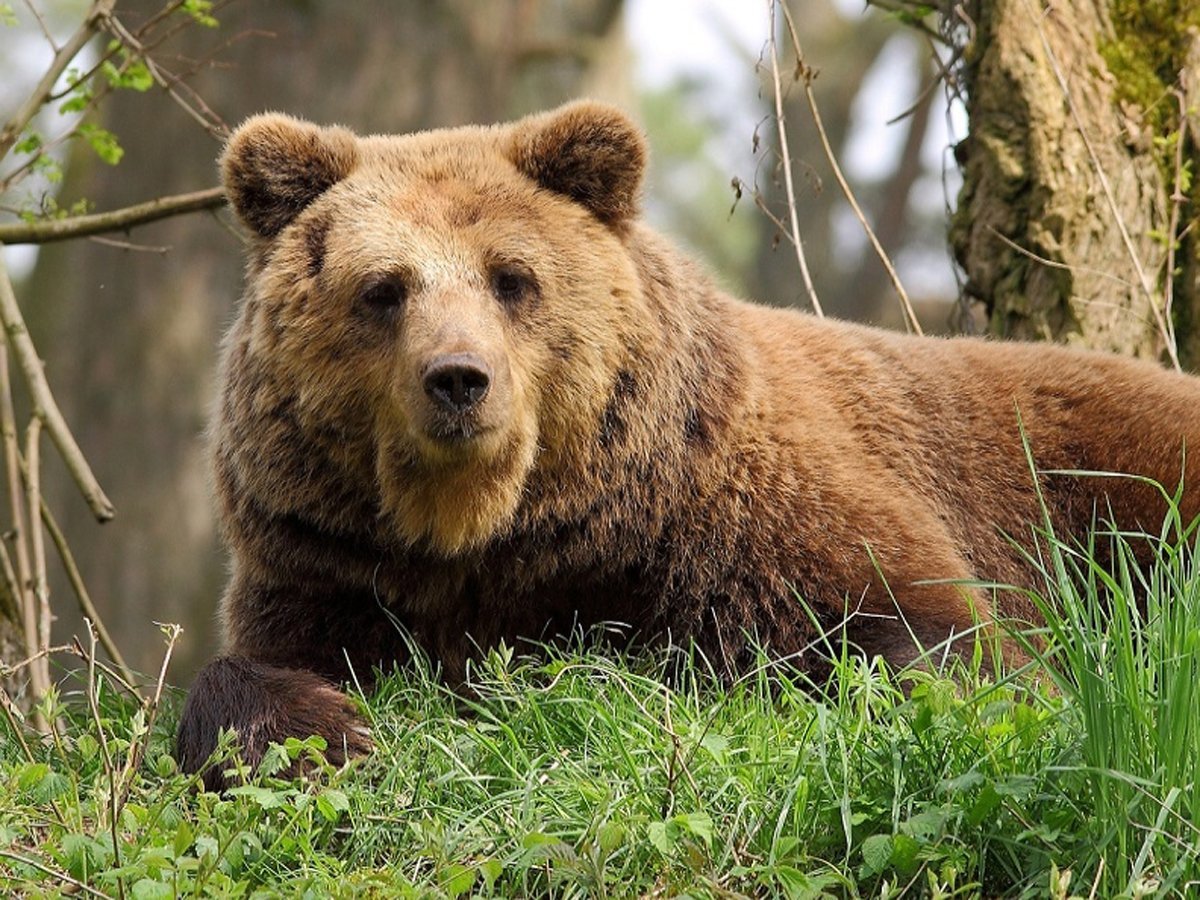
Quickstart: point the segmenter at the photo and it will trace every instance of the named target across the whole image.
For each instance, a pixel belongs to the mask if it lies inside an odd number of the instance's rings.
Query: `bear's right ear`
[[[343,128],[323,128],[282,114],[264,114],[250,118],[232,134],[221,157],[222,177],[229,202],[240,219],[257,236],[270,239],[275,236],[315,199],[351,172],[358,161],[357,139],[353,133]]]

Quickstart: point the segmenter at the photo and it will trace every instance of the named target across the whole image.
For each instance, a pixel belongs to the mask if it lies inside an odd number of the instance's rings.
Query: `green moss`
[[[1200,27],[1200,0],[1112,0],[1110,11],[1116,39],[1101,44],[1099,51],[1116,82],[1118,99],[1134,104],[1143,112],[1147,125],[1155,136],[1162,137],[1178,130],[1178,105],[1169,92],[1176,83],[1180,70],[1184,67],[1190,42],[1189,28]]]

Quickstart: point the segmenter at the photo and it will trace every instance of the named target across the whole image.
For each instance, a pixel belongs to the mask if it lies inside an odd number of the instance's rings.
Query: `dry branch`
[[[120,675],[132,692],[141,699],[136,678],[104,624],[87,590],[80,571],[63,533],[47,504],[42,500],[40,505],[41,519],[59,554],[65,573],[75,595],[82,615],[91,622],[104,649],[120,671]]]
[[[770,29],[769,45],[775,114],[789,217],[791,243],[794,247],[802,277],[814,312],[820,317],[824,316],[808,267],[799,230],[797,207],[791,169],[791,160],[786,130],[783,103],[783,92],[778,62],[776,15],[777,0],[768,0]]]
[[[33,592],[33,580],[27,532],[30,520],[26,515],[23,502],[24,497],[18,463],[20,456],[19,441],[10,385],[6,345],[0,344],[0,433],[3,439],[5,463],[5,477],[10,505],[10,533],[15,552],[15,572],[5,550],[5,576],[17,605],[25,653],[28,658],[30,685],[34,698],[44,697],[50,686],[48,665],[42,653],[38,638],[36,601]],[[35,726],[44,734],[50,725],[40,711],[35,709]]]
[[[101,488],[66,423],[45,379],[42,362],[33,344],[18,305],[4,262],[0,243],[0,320],[27,382],[34,406],[34,413],[46,428],[72,476],[96,518],[102,522],[110,520],[116,514],[113,506]]]
[[[199,191],[160,198],[109,212],[69,217],[64,219],[26,223],[11,223],[0,225],[0,244],[40,244],[96,235],[116,231],[127,231],[137,226],[192,212],[218,209],[226,203],[223,188],[215,187]]]
[[[32,629],[36,637],[38,652],[50,647],[51,614],[43,532],[38,511],[41,505],[40,474],[40,455],[41,421],[34,416],[27,429],[25,458],[28,464],[27,476],[25,480],[26,494],[26,523],[32,566],[31,581],[27,588],[29,598],[27,630]],[[44,687],[49,688],[48,659],[43,667]],[[39,692],[39,696],[44,696],[44,692]]]
[[[843,174],[827,135],[812,86],[813,71],[806,63],[793,20],[786,4],[780,2],[780,8],[797,63],[797,71],[824,151],[840,188],[886,271],[899,297],[908,327],[918,335],[923,333],[910,300],[895,268],[868,221]],[[772,12],[772,30],[774,27],[774,12],[776,0],[770,0]],[[771,33],[773,59],[775,34]]]

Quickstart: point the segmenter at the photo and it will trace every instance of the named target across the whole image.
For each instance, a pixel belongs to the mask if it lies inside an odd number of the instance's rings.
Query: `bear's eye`
[[[501,265],[491,271],[491,288],[494,295],[505,305],[514,305],[537,292],[537,284],[532,273],[519,267],[511,265]]]
[[[399,311],[407,296],[407,286],[401,278],[389,277],[371,283],[365,286],[359,297],[359,303],[368,311],[374,314],[390,317]]]

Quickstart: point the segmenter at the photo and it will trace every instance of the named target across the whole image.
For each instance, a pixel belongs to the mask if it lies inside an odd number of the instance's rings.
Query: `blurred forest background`
[[[807,306],[794,251],[758,203],[783,216],[770,66],[765,56],[770,4],[735,0],[416,0],[362,4],[324,0],[236,0],[214,4],[219,28],[184,28],[154,55],[184,77],[207,130],[161,90],[117,92],[105,102],[102,119],[126,152],[115,169],[78,141],[68,152],[61,185],[40,185],[41,196],[4,197],[7,208],[86,200],[101,211],[215,184],[220,127],[267,108],[371,133],[506,120],[584,95],[613,101],[634,113],[648,132],[653,155],[646,196],[647,218],[708,263],[729,290],[771,304]],[[112,238],[6,250],[30,328],[67,419],[118,511],[114,521],[99,527],[56,460],[47,459],[45,496],[59,516],[97,606],[134,668],[149,670],[162,658],[156,620],[182,623],[187,631],[176,652],[172,680],[182,683],[219,645],[214,612],[227,573],[215,528],[203,437],[220,337],[234,314],[242,277],[241,249],[226,212],[187,215]],[[947,222],[961,185],[953,147],[967,135],[964,109],[948,99],[935,42],[861,0],[789,0],[828,136],[862,205],[897,267],[927,332],[978,329],[981,317],[961,289],[947,244]],[[817,292],[826,314],[903,327],[892,286],[833,180],[801,87],[793,83],[783,102],[803,237]],[[16,105],[47,65],[51,50],[25,5],[10,3],[13,23],[0,32],[0,109]],[[52,33],[69,33],[88,4],[51,0],[39,6]],[[162,8],[161,0],[120,0],[120,17],[134,26]],[[66,602],[58,602],[56,640],[80,630]]]

